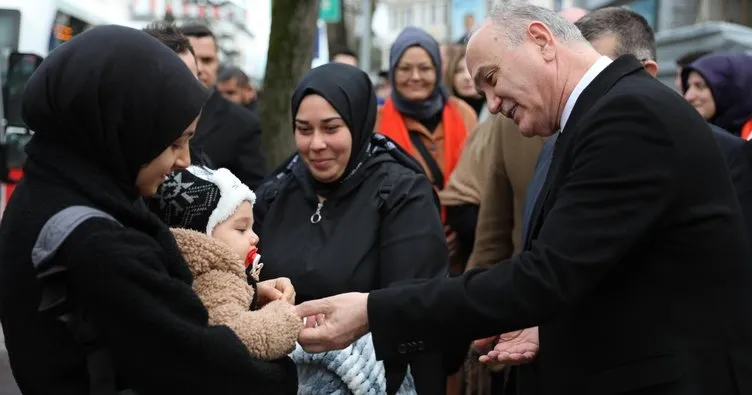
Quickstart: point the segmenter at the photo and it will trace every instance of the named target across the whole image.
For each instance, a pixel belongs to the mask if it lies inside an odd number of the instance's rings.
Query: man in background
[[[345,48],[336,51],[331,58],[331,62],[335,63],[339,63],[348,64],[359,68],[359,61],[357,55],[354,51]]]
[[[220,70],[217,86],[217,90],[222,94],[224,98],[245,108],[257,114],[257,94],[253,87],[249,78],[245,72],[238,67],[233,66],[225,67]]]
[[[193,49],[188,39],[175,25],[163,21],[159,21],[150,24],[142,30],[160,41],[176,53],[184,62],[194,75],[198,78],[198,63]]]
[[[201,81],[212,93],[203,110],[198,123],[196,133],[191,143],[197,153],[208,159],[209,163],[204,163],[213,168],[225,167],[236,175],[242,182],[252,188],[256,188],[266,175],[266,163],[262,153],[260,120],[254,113],[234,104],[222,96],[215,86],[219,67],[218,58],[218,47],[215,36],[208,27],[198,24],[181,26],[182,33],[187,36],[194,50],[198,65],[198,74]]]
[[[646,71],[656,78],[658,71],[656,44],[653,32],[648,23],[642,16],[626,8],[608,7],[593,12],[574,23],[581,31],[583,35],[593,46],[599,52],[614,59],[622,55],[631,54],[641,60]],[[750,144],[725,130],[714,125],[708,124],[726,160],[741,208],[752,246],[752,165],[749,160]],[[682,68],[711,52],[708,51],[697,51],[682,56],[676,62],[680,73]]]

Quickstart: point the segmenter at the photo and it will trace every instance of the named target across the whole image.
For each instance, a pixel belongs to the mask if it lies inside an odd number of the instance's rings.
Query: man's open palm
[[[482,355],[479,359],[480,362],[491,366],[498,365],[517,365],[527,363],[533,360],[537,354],[539,349],[539,344],[538,327],[533,327],[500,335],[497,343],[494,348],[485,355]]]

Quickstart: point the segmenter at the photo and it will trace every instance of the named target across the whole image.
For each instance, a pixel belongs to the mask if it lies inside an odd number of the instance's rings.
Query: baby
[[[302,323],[294,310],[294,291],[288,279],[280,279],[258,282],[262,265],[256,247],[259,239],[253,230],[253,206],[256,195],[227,169],[211,170],[203,167],[191,166],[186,169],[172,173],[161,186],[157,196],[147,199],[147,206],[171,228],[180,249],[194,277],[192,287],[207,309],[210,325],[225,325],[235,332],[255,358],[270,360],[283,357],[293,350]]]

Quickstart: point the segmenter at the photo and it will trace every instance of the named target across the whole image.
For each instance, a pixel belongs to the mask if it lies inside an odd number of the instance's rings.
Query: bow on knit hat
[[[224,168],[214,170],[197,166],[189,166],[188,168],[171,173],[160,187],[156,196],[146,199],[147,206],[169,226],[190,229],[204,233],[211,236],[215,227],[223,222],[233,215],[243,201],[248,201],[253,207],[256,197],[252,191],[228,170]]]

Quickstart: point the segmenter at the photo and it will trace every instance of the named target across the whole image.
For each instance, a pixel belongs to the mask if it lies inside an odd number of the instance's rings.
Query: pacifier
[[[263,267],[263,263],[260,263],[261,256],[258,252],[258,248],[252,247],[246,256],[245,263],[246,271],[250,273],[248,274],[255,279],[259,278],[261,268]]]

